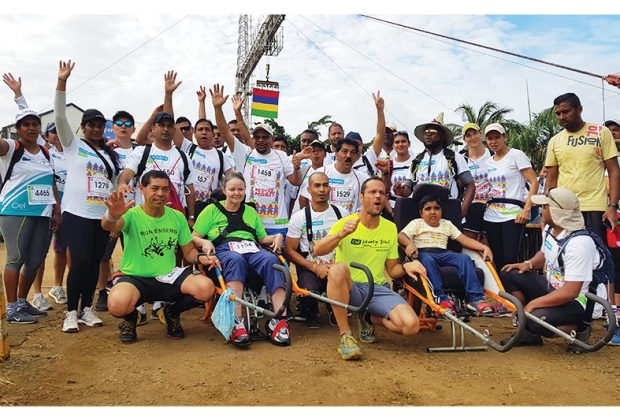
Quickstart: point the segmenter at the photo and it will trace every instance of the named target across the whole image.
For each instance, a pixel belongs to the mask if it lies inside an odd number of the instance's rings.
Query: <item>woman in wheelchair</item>
[[[275,308],[279,308],[284,303],[286,286],[282,273],[273,269],[273,265],[279,263],[277,256],[260,246],[270,244],[275,252],[282,247],[283,238],[281,234],[268,236],[258,214],[253,207],[244,203],[246,186],[243,176],[237,172],[224,175],[222,190],[227,199],[222,203],[215,200],[202,211],[195,223],[193,235],[201,240],[195,242],[204,253],[219,261],[226,284],[238,296],[242,296],[249,269],[257,273],[263,280]],[[286,346],[291,345],[287,320],[272,319],[266,326],[271,340],[275,345]],[[236,304],[235,325],[229,341],[238,346],[246,346],[252,343],[244,324],[241,305]]]
[[[470,257],[447,249],[448,238],[455,240],[464,247],[483,252],[483,259],[492,260],[493,256],[489,247],[463,234],[448,220],[442,219],[441,201],[433,195],[426,195],[420,200],[419,207],[421,218],[412,220],[398,235],[400,245],[406,247],[405,252],[409,258],[418,258],[427,271],[428,277],[434,297],[441,306],[456,316],[454,302],[444,293],[440,267],[451,266],[457,269],[459,279],[463,282],[468,303],[467,308],[481,314],[489,314],[494,311],[493,307],[484,300],[484,291],[477,277],[474,264]]]

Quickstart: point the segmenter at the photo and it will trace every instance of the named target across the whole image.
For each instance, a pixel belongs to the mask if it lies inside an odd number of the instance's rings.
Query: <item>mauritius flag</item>
[[[267,118],[277,118],[278,112],[279,91],[253,88],[252,110],[251,114],[257,116]]]

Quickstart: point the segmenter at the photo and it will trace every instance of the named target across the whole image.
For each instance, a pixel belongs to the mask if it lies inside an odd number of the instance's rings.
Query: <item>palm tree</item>
[[[463,122],[468,123],[475,123],[483,130],[489,124],[498,122],[502,124],[507,121],[506,115],[514,111],[510,108],[500,107],[498,104],[491,101],[486,101],[476,112],[473,106],[467,103],[463,103],[456,108],[455,112],[460,114]],[[454,133],[454,137],[456,141],[462,141],[462,125],[450,123],[445,125]]]
[[[506,126],[508,137],[508,145],[521,150],[530,158],[533,168],[537,172],[542,168],[546,155],[546,151],[549,140],[556,134],[562,130],[562,126],[559,123],[552,106],[538,113],[534,113],[531,123],[526,125],[522,124],[518,124],[513,126]]]
[[[320,137],[321,133],[320,132],[317,128],[322,126],[326,126],[333,123],[334,122],[331,115],[326,115],[319,119],[319,120],[308,123],[308,129],[316,130]]]

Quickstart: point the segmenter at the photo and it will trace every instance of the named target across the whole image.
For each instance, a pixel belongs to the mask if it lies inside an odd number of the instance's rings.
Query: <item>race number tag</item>
[[[274,180],[276,176],[276,168],[274,167],[261,166],[253,165],[252,168],[252,176],[257,179],[266,180]]]
[[[56,202],[51,185],[28,185],[27,189],[28,199],[28,205],[40,205],[55,204]]]
[[[95,196],[108,197],[112,190],[112,182],[106,178],[101,176],[88,176],[88,180],[87,189],[89,196]]]
[[[239,254],[254,253],[259,252],[259,249],[255,242],[246,240],[246,241],[233,242],[229,242],[229,246],[230,250]]]
[[[174,267],[171,272],[168,273],[164,275],[155,277],[157,281],[168,284],[173,284],[176,279],[182,274],[185,269],[185,268],[178,267]]]
[[[330,201],[339,202],[351,202],[353,198],[353,188],[349,187],[332,187],[330,195]]]

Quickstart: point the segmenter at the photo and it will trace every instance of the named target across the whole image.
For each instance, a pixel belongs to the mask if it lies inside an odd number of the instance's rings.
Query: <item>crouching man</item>
[[[119,338],[122,343],[132,343],[137,340],[136,328],[138,313],[135,308],[145,302],[159,301],[172,302],[163,309],[167,329],[167,335],[174,340],[184,338],[184,331],[180,322],[180,316],[182,312],[201,305],[212,298],[214,294],[214,287],[212,281],[202,274],[192,274],[192,266],[176,267],[175,248],[179,246],[185,259],[193,264],[199,262],[210,269],[217,263],[217,258],[208,257],[198,251],[194,246],[188,224],[183,214],[166,206],[170,192],[170,179],[164,171],[151,170],[142,177],[139,187],[145,202],[139,206],[134,207],[135,201],[125,202],[123,193],[115,190],[105,202],[108,209],[102,220],[102,227],[109,232],[122,232],[125,239],[125,246],[120,267],[122,275],[116,279],[108,297],[108,310],[114,317],[122,317]]]

